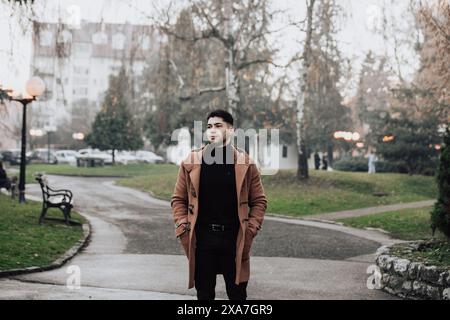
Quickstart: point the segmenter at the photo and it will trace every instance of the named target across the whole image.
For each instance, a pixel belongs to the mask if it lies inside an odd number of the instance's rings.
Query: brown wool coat
[[[236,251],[236,284],[248,281],[250,274],[250,252],[253,239],[261,228],[267,206],[267,202],[258,168],[247,154],[233,146],[234,152],[236,185],[240,228],[237,236]],[[191,151],[189,155],[180,165],[178,176],[171,202],[172,211],[175,224],[175,235],[179,237],[189,262],[189,279],[188,288],[194,287],[195,256],[196,242],[194,229],[198,215],[198,201],[201,161],[205,147],[197,150]],[[189,231],[183,233],[184,229],[182,223],[189,223]]]

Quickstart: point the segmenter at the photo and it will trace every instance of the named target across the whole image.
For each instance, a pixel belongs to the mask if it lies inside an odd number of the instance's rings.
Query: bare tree
[[[300,92],[297,101],[297,140],[298,160],[297,179],[308,179],[309,177],[307,158],[307,150],[305,136],[305,103],[310,93],[310,89],[308,83],[308,72],[311,62],[313,27],[314,10],[315,0],[306,0],[307,15],[306,18],[306,37],[304,43],[302,58],[302,72],[300,78],[301,83]]]
[[[225,91],[227,100],[228,110],[239,118],[239,113],[242,105],[241,92],[241,79],[243,74],[254,65],[275,64],[272,59],[274,50],[270,48],[267,36],[282,30],[270,30],[270,23],[274,16],[283,12],[279,11],[269,12],[268,6],[269,0],[249,0],[245,1],[227,0],[216,1],[190,0],[189,4],[196,32],[187,36],[175,31],[174,24],[170,21],[172,5],[159,12],[159,18],[150,17],[166,35],[189,42],[211,41],[220,45],[224,59],[221,64],[223,71],[223,84],[198,88],[194,95],[199,95]],[[180,87],[187,85],[180,76]],[[189,99],[193,96],[183,96],[183,99]]]

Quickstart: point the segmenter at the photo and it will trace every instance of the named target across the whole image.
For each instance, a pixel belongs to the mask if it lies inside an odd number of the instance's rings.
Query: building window
[[[111,70],[113,73],[118,72],[120,72],[118,71],[122,68],[121,67],[120,65],[112,65],[111,68]]]
[[[64,93],[63,89],[61,85],[58,85],[56,88],[57,99],[60,100],[62,100],[64,97]]]
[[[92,42],[96,45],[104,45],[108,43],[108,39],[107,34],[106,34],[103,32],[96,32],[92,37]]]
[[[64,30],[60,33],[59,34],[57,40],[58,43],[70,43],[72,40],[72,36],[71,32],[67,31],[68,30]]]
[[[73,89],[73,95],[80,96],[87,96],[88,94],[88,88],[86,87],[78,87]]]
[[[125,36],[121,33],[116,33],[118,34],[114,34],[112,38],[112,45],[113,49],[119,50],[123,50],[125,46]]]
[[[85,77],[74,77],[73,80],[73,85],[76,86],[81,85],[85,85],[89,82],[89,78]]]
[[[91,44],[89,43],[74,43],[74,53],[76,57],[90,57],[91,53]]]
[[[36,62],[36,71],[37,73],[46,74],[53,74],[53,65],[52,63],[45,60],[39,60],[37,61]]]
[[[288,154],[288,149],[286,145],[283,145],[282,152],[282,156],[283,158],[287,158]]]
[[[73,70],[74,74],[81,75],[88,75],[89,73],[89,68],[84,66],[74,66]]]
[[[149,50],[150,48],[150,40],[149,36],[144,36],[146,37],[143,37],[141,44],[142,49],[145,50]]]
[[[49,31],[43,31],[39,33],[39,42],[40,46],[51,46],[52,40],[52,33]]]

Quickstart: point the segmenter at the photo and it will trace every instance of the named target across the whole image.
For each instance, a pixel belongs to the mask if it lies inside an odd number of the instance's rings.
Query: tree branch
[[[214,87],[204,88],[199,90],[196,95],[181,96],[179,97],[180,101],[187,101],[192,99],[196,97],[196,96],[200,96],[203,94],[208,93],[225,91],[226,87],[224,86],[217,86],[219,87]]]
[[[303,59],[304,57],[301,55],[296,55],[287,63],[283,65],[278,64],[274,62],[270,58],[266,59],[257,59],[250,61],[244,61],[237,65],[237,69],[240,70],[244,69],[254,64],[261,64],[265,63],[270,64],[278,68],[285,68],[289,67],[292,63]]]
[[[216,87],[213,87],[200,89],[198,93],[198,95],[202,95],[203,94],[213,92],[220,92],[225,90],[227,88],[224,86],[220,86]]]

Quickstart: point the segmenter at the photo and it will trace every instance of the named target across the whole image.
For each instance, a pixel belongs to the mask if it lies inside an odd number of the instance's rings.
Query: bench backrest
[[[40,177],[36,177],[36,179],[38,182],[41,188],[43,196],[43,200],[46,201],[48,201],[49,195],[48,186],[45,180]]]

